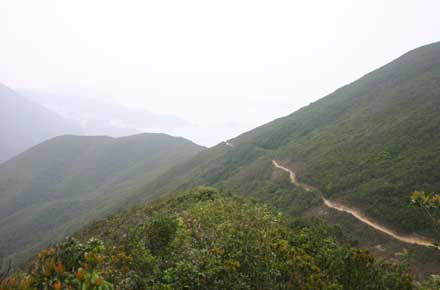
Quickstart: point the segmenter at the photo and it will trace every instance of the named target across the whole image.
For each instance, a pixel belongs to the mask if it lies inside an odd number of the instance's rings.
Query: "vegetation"
[[[126,270],[133,276],[115,280],[105,274],[116,267],[112,264],[101,269],[103,278],[117,289],[153,284],[165,287],[201,287],[209,284],[212,289],[225,287],[216,283],[219,275],[230,274],[231,287],[252,289],[254,281],[263,281],[259,276],[275,269],[268,279],[274,289],[288,281],[297,286],[333,289],[408,289],[410,283],[397,266],[379,263],[363,251],[352,249],[335,233],[324,236],[319,231],[329,232],[319,223],[313,222],[303,227],[286,223],[266,207],[281,210],[289,216],[316,215],[322,204],[316,193],[303,191],[293,186],[286,175],[273,170],[272,159],[283,161],[297,171],[299,179],[320,189],[326,197],[361,209],[368,217],[400,232],[417,233],[435,237],[432,220],[416,207],[408,207],[407,193],[416,189],[437,193],[440,189],[440,84],[440,42],[412,51],[383,67],[286,117],[274,121],[231,140],[232,147],[222,143],[189,158],[202,149],[187,144],[184,156],[170,154],[183,151],[181,147],[171,147],[158,153],[146,150],[143,142],[130,143],[131,139],[113,140],[97,138],[84,143],[72,137],[65,137],[40,146],[0,168],[0,216],[0,246],[0,250],[13,253],[23,249],[34,249],[37,240],[47,244],[51,238],[59,238],[75,226],[89,221],[91,212],[103,213],[115,205],[129,206],[162,194],[181,191],[201,185],[215,186],[224,192],[251,196],[270,204],[263,208],[235,197],[203,200],[199,195],[174,198],[114,217],[83,232],[83,237],[96,237],[104,241],[106,249],[120,249],[131,259],[143,258]],[[294,279],[285,272],[294,258],[299,256]],[[262,248],[245,237],[261,238],[263,232],[268,240],[260,240]],[[440,262],[431,252],[424,252],[423,258],[431,256],[437,266]],[[215,246],[226,249],[225,253],[208,252]],[[14,180],[15,172],[23,172],[24,180]],[[166,240],[154,240],[158,232],[165,233]],[[122,281],[129,281],[136,286],[118,285]],[[282,256],[283,260],[270,256],[269,251]],[[158,141],[156,149],[164,149],[163,143]],[[356,224],[345,215],[345,223]],[[236,220],[249,227],[241,229]],[[267,213],[268,221],[257,214]],[[141,269],[152,276],[139,275]],[[189,217],[196,228],[186,222]],[[148,160],[139,165],[138,160]]]
[[[51,242],[61,240],[89,221],[103,216],[124,205],[128,193],[135,190],[173,166],[192,157],[203,148],[187,140],[160,134],[144,134],[122,138],[65,136],[55,138],[37,146],[6,163],[0,166],[0,253],[8,254],[4,259],[13,259],[16,264],[24,260]]]
[[[418,209],[407,207],[407,193],[413,190],[438,191],[440,187],[440,135],[437,130],[440,126],[440,87],[437,81],[440,75],[440,42],[415,49],[387,65],[338,90],[326,97],[286,117],[274,121],[231,140],[233,148],[221,144],[204,152],[191,160],[174,168],[145,187],[135,198],[141,199],[152,194],[164,193],[200,185],[210,185],[244,194],[252,192],[270,177],[271,159],[288,161],[304,182],[316,186],[330,199],[336,199],[361,209],[368,216],[402,232],[416,232],[426,235],[434,235],[432,224]]]
[[[221,144],[202,152],[187,162],[180,164],[148,184],[129,198],[133,203],[147,199],[151,196],[179,191],[200,185],[214,186],[224,191],[247,195],[251,194],[288,214],[299,215],[320,215],[324,212],[319,197],[312,193],[307,194],[289,184],[287,176],[278,176],[271,163],[272,158],[281,161],[296,170],[301,181],[319,188],[328,199],[338,201],[359,209],[369,217],[402,234],[416,233],[437,239],[432,220],[416,207],[408,207],[408,192],[418,189],[428,192],[438,192],[440,188],[440,135],[437,130],[440,126],[440,87],[437,81],[440,75],[440,43],[435,43],[410,52],[381,68],[288,116],[274,121],[231,140],[233,147]],[[392,259],[406,248],[410,250],[418,269],[425,273],[431,274],[440,271],[439,253],[431,249],[424,249],[388,241],[374,232],[366,230],[362,224],[344,214],[336,214],[331,212],[325,217],[332,222],[342,224],[344,231],[363,245],[373,248],[387,243],[386,251],[377,250],[376,254]]]
[[[29,264],[27,272],[17,274],[4,280],[0,289],[4,290],[17,289],[131,289],[314,289],[413,289],[412,280],[400,266],[377,261],[365,251],[352,248],[348,245],[337,241],[334,229],[321,222],[313,220],[292,220],[272,211],[265,205],[246,198],[224,194],[212,188],[203,187],[156,201],[91,225],[77,236],[88,242],[82,243],[73,238],[40,253],[36,259]],[[96,235],[99,239],[90,238]]]
[[[86,244],[82,244],[73,238],[55,247],[52,247],[41,252],[29,268],[29,274],[19,273],[11,277],[4,279],[0,285],[0,289],[20,289],[24,290],[31,289],[68,289],[107,290],[114,289],[113,285],[104,279],[103,274],[103,270],[108,259],[107,253],[105,247],[101,241],[94,239],[89,240]]]
[[[434,228],[440,236],[440,194],[432,193],[426,193],[422,191],[414,191],[411,196],[411,203],[417,207],[423,210],[426,215],[431,219]]]

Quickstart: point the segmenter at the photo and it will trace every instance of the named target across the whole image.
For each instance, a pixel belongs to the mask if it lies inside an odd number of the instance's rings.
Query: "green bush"
[[[274,212],[267,206],[245,198],[222,194],[214,189],[204,187],[153,202],[145,207],[136,209],[113,217],[105,221],[93,224],[81,235],[86,236],[99,236],[106,244],[97,239],[90,239],[85,243],[72,239],[44,251],[30,264],[27,272],[16,274],[2,282],[0,290],[25,289],[137,290],[150,289],[230,289],[234,290],[269,289],[325,289],[329,290],[356,289],[376,290],[395,289],[412,289],[412,281],[399,266],[378,262],[365,251],[354,249],[337,241],[339,234],[319,221],[293,222]]]

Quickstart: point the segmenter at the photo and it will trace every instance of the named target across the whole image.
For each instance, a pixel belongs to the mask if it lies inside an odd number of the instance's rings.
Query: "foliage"
[[[420,288],[420,290],[436,290],[440,289],[440,276],[438,275],[432,275],[430,278],[423,282]]]
[[[400,231],[433,235],[432,221],[420,211],[407,206],[407,192],[417,188],[427,191],[437,191],[440,187],[440,104],[438,79],[440,74],[440,42],[415,50],[350,84],[286,117],[276,120],[231,140],[233,147],[220,144],[194,155],[203,148],[186,143],[162,150],[167,142],[158,142],[151,151],[150,143],[124,138],[118,142],[105,138],[85,139],[70,136],[53,140],[34,149],[8,165],[0,166],[0,251],[12,254],[19,252],[25,256],[53,240],[59,239],[80,225],[100,216],[117,206],[123,207],[162,194],[179,191],[201,185],[216,186],[224,191],[254,196],[291,215],[303,214],[319,205],[319,198],[292,187],[286,178],[273,177],[271,159],[289,160],[301,180],[318,188],[330,199],[337,199],[360,209],[368,216]],[[165,167],[162,159],[172,156]],[[195,156],[185,162],[174,165],[190,156]]]
[[[81,243],[72,238],[43,252],[30,264],[27,273],[19,273],[3,282],[1,290],[20,289],[115,289],[121,290],[154,289],[318,289],[338,290],[345,289],[412,289],[411,278],[398,266],[376,261],[365,251],[355,249],[346,244],[337,242],[335,231],[323,223],[315,220],[291,220],[278,213],[274,213],[268,206],[245,198],[222,193],[212,188],[201,187],[183,193],[157,200],[146,205],[93,224],[80,234],[87,242]],[[89,239],[90,236],[96,236],[105,241],[106,245],[96,239]]]
[[[434,228],[437,232],[439,239],[440,237],[440,194],[432,193],[426,193],[422,191],[414,191],[411,196],[411,204],[423,210],[426,215],[431,219]]]
[[[417,206],[421,208],[423,208],[427,210],[436,210],[440,208],[440,194],[430,193],[426,193],[422,191],[414,191],[411,196],[411,202]]]
[[[345,289],[412,289],[411,282],[411,278],[405,274],[407,269],[401,265],[392,264],[382,261],[377,261],[364,250],[351,247],[347,242],[338,242],[338,240],[344,240],[341,233],[318,220],[301,220],[293,222],[292,227],[296,230],[297,234],[293,235],[290,240],[293,244],[305,250],[306,253],[314,257],[317,264],[321,269],[325,269],[325,273],[330,281],[337,281]]]
[[[109,259],[105,248],[102,242],[95,239],[91,239],[85,244],[81,244],[76,240],[71,238],[55,247],[52,247],[41,252],[29,267],[29,272],[26,274],[20,273],[6,279],[1,284],[0,289],[10,290],[17,289],[23,290],[44,289],[68,290],[70,289],[93,290],[109,290],[113,289],[112,284],[105,280],[103,275],[107,275],[103,270]]]

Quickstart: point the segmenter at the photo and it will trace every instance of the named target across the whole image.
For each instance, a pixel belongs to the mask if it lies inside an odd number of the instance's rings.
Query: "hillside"
[[[69,240],[43,251],[28,265],[27,276],[18,274],[3,281],[3,290],[18,289],[11,284],[27,286],[19,289],[43,289],[48,286],[57,289],[116,289],[120,290],[167,289],[238,289],[242,290],[261,289],[335,289],[359,290],[413,289],[412,280],[405,272],[404,268],[375,260],[366,251],[353,248],[345,242],[336,229],[315,220],[295,220],[283,216],[266,205],[241,197],[222,193],[212,188],[196,188],[121,213],[103,221],[92,224]]]
[[[426,239],[436,238],[430,220],[416,208],[409,206],[409,195],[413,190],[440,191],[440,59],[440,43],[434,43],[414,50],[295,113],[255,129],[227,142],[205,150],[198,147],[186,158],[151,173],[149,165],[167,165],[167,161],[151,160],[141,166],[128,166],[149,154],[130,146],[128,141],[136,137],[116,139],[102,137],[86,138],[87,143],[71,141],[69,136],[55,139],[45,145],[67,139],[64,146],[54,146],[67,149],[59,154],[57,150],[38,146],[0,167],[0,187],[9,189],[2,194],[6,202],[0,206],[0,213],[8,213],[0,221],[0,236],[9,236],[2,245],[8,245],[7,252],[15,252],[17,247],[29,247],[32,241],[25,245],[18,242],[25,233],[34,240],[50,241],[37,234],[43,231],[55,240],[78,226],[114,209],[114,205],[127,207],[163,194],[181,191],[201,185],[214,186],[227,193],[249,195],[291,216],[321,217],[331,223],[339,224],[347,235],[381,256],[395,261],[402,259],[415,266],[418,274],[439,273],[440,251],[428,247],[411,245],[383,234],[377,228],[384,228],[400,236],[422,235]],[[143,222],[142,210],[134,210],[125,221],[109,219],[82,234],[86,236],[98,236],[110,243],[120,236],[127,240],[131,232],[127,229]],[[355,210],[380,227],[374,228],[360,221],[355,216],[326,207],[327,203]],[[123,156],[115,160],[134,170],[126,170],[111,162],[122,152],[137,155]],[[51,167],[40,166],[39,156],[51,155]],[[296,186],[285,171],[295,172],[298,183],[308,186]],[[163,155],[169,157],[182,149],[174,148]],[[274,167],[274,160],[283,165],[284,170]],[[210,219],[206,211],[199,219]],[[39,204],[37,208],[28,206],[30,202]],[[13,180],[14,176],[21,176],[18,182]],[[35,234],[29,235],[29,229],[35,230]],[[76,158],[62,158],[70,154]],[[34,150],[39,153],[26,155]],[[19,170],[29,167],[31,171]],[[115,230],[121,227],[125,232]]]
[[[15,257],[17,261],[52,241],[60,239],[85,223],[123,206],[127,193],[133,191],[175,165],[192,157],[204,148],[187,140],[162,134],[143,134],[122,138],[65,136],[57,137],[32,148],[0,166],[0,252],[9,257]]]
[[[58,115],[37,104],[27,100],[19,94],[0,83],[0,164],[37,144],[54,137],[65,134],[80,134],[81,130],[79,126],[64,119]]]
[[[365,215],[398,232],[409,234],[416,232],[428,236],[433,235],[432,224],[418,209],[409,207],[409,194],[416,189],[440,192],[440,55],[440,43],[435,43],[414,50],[312,104],[286,117],[274,121],[231,140],[203,152],[191,160],[172,169],[133,195],[133,200],[142,200],[146,196],[180,190],[198,185],[211,185],[229,191],[245,194],[250,192],[266,201],[277,205],[292,214],[321,214],[325,210],[319,196],[305,192],[295,193],[287,177],[278,180],[271,160],[276,159],[297,172],[299,180],[321,190],[326,198],[358,209]],[[333,222],[341,223],[362,241],[371,240],[378,243],[384,239],[373,237],[374,233],[357,223],[354,228],[351,216],[337,214],[337,218],[329,217]]]

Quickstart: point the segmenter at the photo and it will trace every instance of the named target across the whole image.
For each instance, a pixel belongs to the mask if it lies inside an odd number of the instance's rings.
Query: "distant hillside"
[[[191,160],[174,168],[154,181],[132,197],[137,200],[149,195],[179,190],[197,185],[213,185],[226,190],[247,194],[251,193],[278,205],[291,213],[311,213],[313,209],[322,206],[320,199],[309,193],[294,193],[286,178],[277,181],[271,160],[276,159],[296,170],[299,179],[320,189],[328,199],[358,208],[369,217],[401,232],[415,232],[433,236],[432,226],[429,220],[417,209],[409,207],[409,194],[415,189],[440,192],[440,43],[435,43],[414,50],[320,100],[286,117],[274,121],[231,140],[201,153]]]
[[[39,143],[59,135],[66,134],[77,134],[81,133],[80,127],[64,119],[58,115],[39,105],[29,101],[4,85],[0,84],[0,163],[5,161]]]
[[[192,157],[204,148],[187,140],[162,134],[144,134],[122,138],[63,136],[52,139],[32,148],[0,166],[0,253],[9,257],[17,256],[19,260],[52,241],[56,241],[88,221],[100,217],[123,205],[127,194],[133,191],[175,165]]]
[[[156,114],[142,108],[132,108],[113,103],[106,99],[112,99],[95,91],[79,88],[58,88],[56,89],[34,90],[21,90],[20,93],[27,98],[59,114],[65,118],[79,124],[86,135],[103,135],[115,137],[125,136],[147,132],[159,132],[176,133],[181,136],[180,130],[191,125],[190,123],[172,115],[166,115]]]

